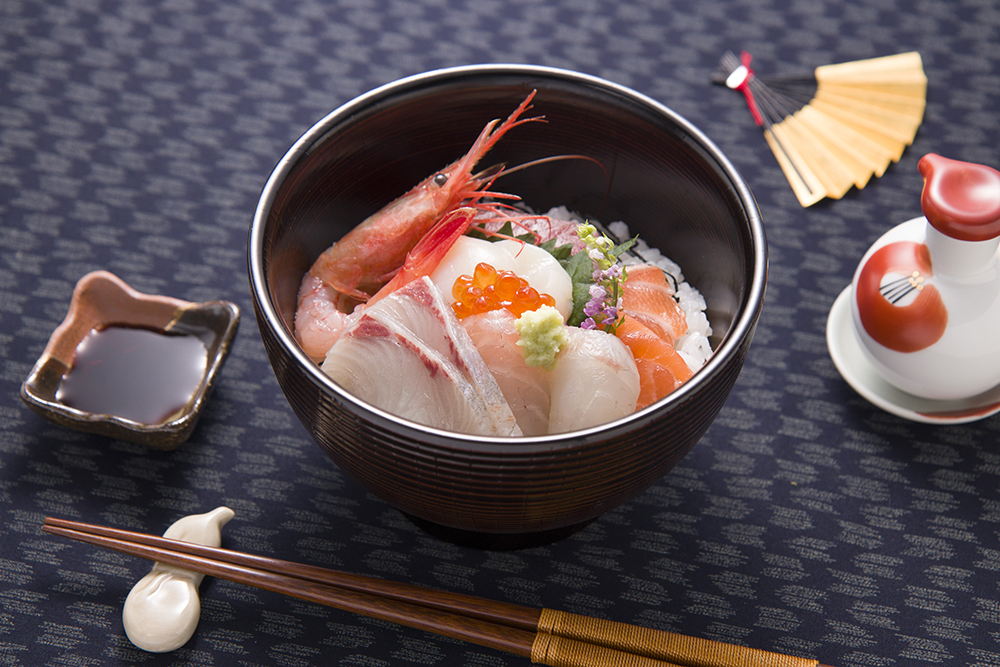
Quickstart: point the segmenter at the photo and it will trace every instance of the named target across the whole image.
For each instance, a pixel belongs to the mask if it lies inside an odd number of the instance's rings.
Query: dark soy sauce
[[[162,423],[183,409],[196,391],[206,372],[208,360],[207,348],[202,340],[193,335],[169,334],[159,330],[118,325],[92,330],[77,347],[72,367],[63,377],[56,395],[56,400],[70,407],[86,412],[111,415],[146,424]]]

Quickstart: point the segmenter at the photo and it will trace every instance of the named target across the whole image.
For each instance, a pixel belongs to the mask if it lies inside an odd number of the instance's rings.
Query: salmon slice
[[[678,340],[688,329],[685,315],[673,297],[674,290],[669,284],[663,271],[658,267],[647,264],[628,267],[628,277],[623,286],[623,310],[662,338],[672,343]]]
[[[672,343],[662,338],[640,321],[626,313],[616,332],[617,336],[632,352],[640,378],[640,391],[636,406],[637,410],[657,401],[668,395],[694,374],[684,360],[676,351]],[[632,279],[631,269],[626,286]]]

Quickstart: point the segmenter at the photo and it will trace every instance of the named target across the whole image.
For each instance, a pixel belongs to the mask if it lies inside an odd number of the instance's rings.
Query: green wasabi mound
[[[518,343],[528,366],[539,366],[550,372],[555,366],[557,353],[569,342],[561,313],[552,306],[543,305],[538,310],[525,312],[516,321],[516,328],[520,337]]]

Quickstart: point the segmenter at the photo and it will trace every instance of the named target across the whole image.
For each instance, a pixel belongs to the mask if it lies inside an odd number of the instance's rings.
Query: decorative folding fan
[[[713,80],[743,93],[755,121],[763,128],[765,138],[802,206],[807,207],[826,197],[839,199],[852,187],[863,188],[873,175],[881,176],[890,163],[899,160],[905,147],[912,143],[925,111],[927,81],[919,53],[915,52],[818,67],[812,76],[762,79],[749,67],[751,56],[744,51],[740,60],[731,51],[722,58],[720,69]]]

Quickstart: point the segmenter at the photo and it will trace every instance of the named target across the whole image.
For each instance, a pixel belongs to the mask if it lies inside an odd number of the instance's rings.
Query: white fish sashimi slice
[[[427,276],[410,283],[368,309],[366,313],[390,327],[402,327],[417,339],[449,360],[471,384],[486,407],[490,419],[494,425],[496,433],[504,435],[523,435],[518,430],[517,422],[501,390],[475,345],[449,305],[445,301],[442,293]]]
[[[334,381],[359,398],[402,418],[438,428],[467,433],[495,435],[495,429],[484,404],[471,384],[457,368],[441,355],[403,331],[394,330],[365,313],[356,325],[342,335],[328,353],[322,368]]]
[[[399,416],[442,429],[491,435],[522,436],[512,412],[495,380],[466,332],[429,278],[423,278],[411,283],[366,309],[360,320],[346,331],[328,353],[322,367],[334,380],[359,397]]]
[[[459,349],[465,341],[471,347],[471,341],[456,340],[456,331],[464,331],[450,307],[444,303],[440,291],[427,277],[412,282],[375,304],[365,312],[383,322],[402,326],[423,342],[457,364],[464,364],[462,357],[467,355],[467,351]]]
[[[523,434],[527,436],[545,435],[548,431],[550,392],[549,373],[542,368],[529,366],[525,361],[521,348],[518,344],[519,334],[516,328],[516,317],[506,308],[466,317],[461,322],[499,386]]]
[[[615,336],[601,331],[567,327],[569,342],[558,355],[556,365],[551,374],[551,402],[548,433],[558,433],[587,428],[623,417],[634,412],[639,393],[639,375],[631,351]]]

